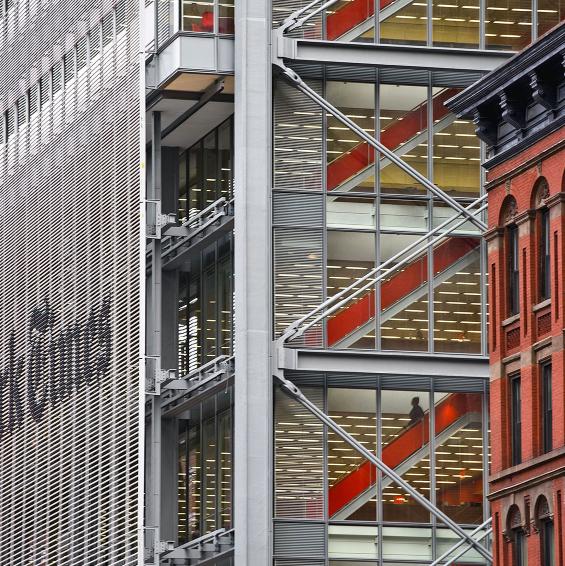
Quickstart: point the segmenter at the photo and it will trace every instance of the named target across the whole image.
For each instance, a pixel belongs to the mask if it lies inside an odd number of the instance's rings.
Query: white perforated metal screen
[[[0,13],[0,227],[0,565],[125,565],[138,563],[140,527],[140,418],[141,221],[140,208],[141,88],[139,0],[16,0]]]

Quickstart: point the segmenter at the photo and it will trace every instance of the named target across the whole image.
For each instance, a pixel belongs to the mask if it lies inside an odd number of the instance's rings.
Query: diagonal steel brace
[[[463,215],[483,232],[487,229],[486,224],[476,217],[458,202],[447,194],[441,189],[419,172],[397,156],[395,153],[369,134],[324,98],[308,86],[296,72],[286,66],[281,60],[277,60],[277,64],[281,69],[286,79],[299,90],[311,99],[322,108],[331,114],[349,128],[377,151],[386,157],[406,173],[420,183],[430,192],[443,201],[457,212]]]
[[[457,560],[472,548],[467,546],[460,551],[454,556],[447,561],[444,566],[450,566],[454,564],[456,560]],[[492,532],[492,527],[490,527],[475,540],[480,541],[489,536]]]
[[[493,560],[492,554],[468,533],[463,530],[459,525],[424,497],[406,481],[374,454],[361,444],[307,398],[295,384],[283,376],[280,371],[274,374],[281,382],[283,391],[296,400],[365,458],[393,481],[402,487],[411,497],[425,508],[439,520],[473,547],[487,560],[492,564]]]
[[[461,546],[465,544],[465,540],[462,539],[459,541],[445,552],[439,557],[430,564],[430,566],[437,566],[451,554],[457,550]],[[487,520],[473,530],[473,531],[468,535],[472,537],[483,529],[488,527],[492,521],[491,516]],[[459,554],[453,558],[457,558],[460,556]],[[470,549],[466,548],[465,552]]]

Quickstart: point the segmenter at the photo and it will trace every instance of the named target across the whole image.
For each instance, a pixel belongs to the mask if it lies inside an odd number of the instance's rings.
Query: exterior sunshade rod
[[[444,566],[451,566],[451,565],[468,551],[469,551],[471,547],[466,547],[446,562]],[[489,528],[476,539],[475,539],[477,542],[480,541],[491,534],[492,532],[492,527],[489,527]]]
[[[451,554],[467,541],[462,539],[449,549],[443,554],[431,563],[430,566],[437,566]],[[487,520],[473,530],[469,535],[471,537],[475,535],[485,528],[489,526],[492,521],[491,516]],[[458,555],[456,558],[460,557]]]
[[[459,213],[464,215],[483,232],[488,228],[480,219],[476,218],[460,204],[415,169],[399,158],[396,154],[366,132],[354,122],[306,84],[296,72],[279,62],[285,76],[293,85],[349,128],[380,153],[384,155],[410,176],[420,183],[429,191]]]
[[[295,334],[297,329],[307,320],[319,312],[323,310],[364,281],[372,277],[398,259],[410,250],[424,242],[428,242],[428,238],[443,229],[453,222],[455,217],[451,217],[442,223],[428,233],[411,243],[405,248],[378,266],[369,271],[369,272],[341,291],[329,298],[313,310],[290,325],[280,339],[283,342]],[[470,210],[475,206],[486,199],[488,195],[483,195],[467,206],[466,209]],[[464,220],[447,229],[441,236],[445,236],[467,221],[465,218]],[[483,206],[478,210],[473,212],[474,215],[487,208]],[[298,336],[302,334],[304,330],[300,329]]]
[[[384,474],[404,489],[412,497],[440,521],[472,546],[487,560],[492,563],[493,559],[491,553],[467,533],[455,522],[424,497],[400,476],[373,453],[367,449],[310,401],[294,383],[284,377],[280,373],[275,376],[281,381],[283,390],[290,396],[294,398],[321,421],[365,458],[373,464]]]
[[[467,222],[466,218],[456,223],[450,230],[430,240],[422,247],[412,252],[397,263],[390,269],[371,279],[363,285],[355,290],[351,295],[334,304],[307,324],[299,327],[295,334],[297,338],[307,330],[342,307],[352,299],[369,289],[376,283],[384,278],[393,271],[404,266],[414,259],[429,247],[434,245],[444,238],[453,230]],[[406,253],[406,249],[409,249],[415,246],[409,246],[370,272],[373,276],[387,264]],[[488,205],[484,205],[478,209],[473,213],[479,213],[486,209]],[[355,282],[347,288],[349,289],[354,288],[360,283],[361,279]],[[421,237],[426,240],[428,235]],[[367,278],[368,273],[362,280]],[[454,221],[450,218],[449,222]],[[312,312],[308,317],[312,316]]]

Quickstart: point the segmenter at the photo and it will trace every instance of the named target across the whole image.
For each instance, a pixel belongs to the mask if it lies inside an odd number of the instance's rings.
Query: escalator
[[[366,462],[329,487],[328,508],[330,517],[337,520],[345,519],[374,497],[377,474],[376,468],[371,462]],[[440,446],[460,430],[471,423],[481,420],[482,407],[480,394],[471,394],[455,393],[447,396],[435,405],[435,438],[436,446]],[[421,421],[411,426],[405,427],[401,433],[382,448],[382,459],[387,465],[402,476],[424,457],[429,457],[429,412]],[[467,494],[466,501],[472,501],[476,480],[472,479],[461,485]],[[442,500],[447,500],[451,497],[448,487],[442,495]],[[383,488],[392,482],[383,476]],[[461,499],[460,489],[456,496]]]

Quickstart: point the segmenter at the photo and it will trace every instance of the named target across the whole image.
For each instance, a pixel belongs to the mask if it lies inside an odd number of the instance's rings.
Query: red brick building
[[[492,459],[490,474],[490,499],[493,519],[494,557],[496,566],[549,566],[565,564],[565,539],[563,514],[565,497],[565,368],[564,360],[565,308],[565,28],[562,24],[449,102],[448,106],[460,116],[472,116],[479,136],[487,145],[486,160],[489,228],[487,232],[489,292],[490,404]]]

